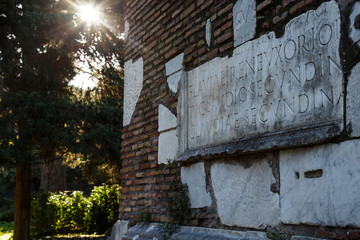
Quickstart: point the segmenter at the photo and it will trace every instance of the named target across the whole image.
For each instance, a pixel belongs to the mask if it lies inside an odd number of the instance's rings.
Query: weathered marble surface
[[[174,233],[169,239],[172,240],[236,240],[268,240],[265,232],[255,231],[236,231],[221,229],[208,228],[198,227],[180,226],[179,231]],[[159,223],[152,223],[146,226],[143,224],[138,224],[128,229],[129,230],[123,238],[123,240],[137,240],[135,239],[144,240],[155,240],[164,239],[158,231]]]
[[[280,151],[280,162],[281,222],[288,224],[301,224],[335,226],[339,226],[343,227],[347,226],[360,227],[360,140],[352,140],[336,144],[330,144],[284,151]]]
[[[158,131],[161,132],[172,129],[175,129],[177,124],[177,119],[175,115],[168,109],[163,105],[161,104],[159,104],[158,125]]]
[[[276,226],[280,222],[279,214],[279,195],[270,191],[271,184],[276,181],[272,173],[272,169],[268,163],[266,156],[263,159],[253,162],[251,166],[244,166],[234,163],[216,163],[211,168],[211,173],[212,185],[217,203],[218,210],[218,214],[222,223],[229,226],[237,226],[261,229],[271,226]]]
[[[324,3],[316,10],[311,10],[290,21],[286,26],[284,35],[280,38],[276,38],[273,32],[252,41],[247,42],[235,49],[231,58],[216,58],[188,72],[181,86],[178,115],[180,123],[179,134],[181,141],[181,152],[194,151],[190,155],[211,152],[212,146],[219,146],[239,140],[252,138],[256,139],[260,136],[268,137],[264,144],[255,147],[258,142],[254,140],[254,147],[249,147],[243,151],[253,151],[282,146],[286,147],[318,142],[340,133],[343,127],[343,75],[340,62],[339,50],[340,34],[340,16],[338,4],[334,1]],[[299,131],[299,135],[303,134],[305,128],[309,133],[309,138],[298,137],[297,141],[292,143],[291,136],[286,136],[291,140],[279,141],[284,132]],[[316,130],[330,125],[334,127],[316,133]],[[240,148],[245,144],[236,144]]]
[[[182,75],[183,64],[182,66],[184,55],[184,53],[182,53],[178,55],[170,60],[165,64],[165,68],[167,77],[167,82],[169,87],[172,92],[176,93],[178,88],[178,83],[181,79]]]
[[[182,69],[182,65],[184,56],[184,53],[182,53],[178,55],[170,60],[165,64],[166,74],[168,76]]]
[[[119,220],[113,225],[112,230],[110,237],[107,238],[107,240],[121,240],[123,236],[127,233],[128,230],[128,226],[129,222],[124,220]]]
[[[166,164],[169,162],[173,162],[175,159],[177,154],[178,148],[178,139],[176,130],[169,130],[171,131],[162,132],[159,137],[158,148],[158,164]]]
[[[233,18],[234,40],[234,48],[254,37],[255,33],[256,25],[256,0],[238,0],[233,8]]]
[[[360,89],[360,63],[358,63],[352,70],[351,75],[349,76],[347,88],[346,103],[346,113],[347,119],[346,117],[349,135],[352,137],[360,137],[360,95],[359,97]]]
[[[208,46],[210,46],[211,42],[212,34],[212,29],[211,20],[209,19],[207,19],[205,30],[205,38]]]
[[[132,115],[135,110],[136,104],[139,98],[143,85],[143,60],[144,59],[140,58],[134,62],[131,60],[125,62],[124,67],[124,104],[123,125],[125,126],[129,124],[131,120]]]
[[[127,21],[125,21],[124,30],[124,38],[127,39],[128,38],[129,28],[129,22]]]
[[[355,19],[360,13],[360,2],[356,2],[354,5],[353,9],[350,15],[350,37],[356,45],[357,44],[360,48],[360,29],[356,29],[354,25],[355,21]]]
[[[177,93],[178,89],[178,84],[181,79],[183,72],[184,71],[181,71],[177,72],[167,77],[167,81],[169,88],[173,93]]]
[[[209,193],[207,192],[206,187],[205,170],[203,161],[202,163],[197,163],[190,166],[181,168],[181,180],[183,184],[187,184],[189,192],[189,196],[190,200],[191,208],[200,208],[204,207],[211,206],[212,201]]]

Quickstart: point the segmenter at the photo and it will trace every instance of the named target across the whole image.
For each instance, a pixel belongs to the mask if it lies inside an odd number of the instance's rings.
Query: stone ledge
[[[216,229],[197,227],[192,227],[182,226],[179,231],[173,234],[170,239],[177,240],[206,240],[210,239],[223,240],[261,240],[267,240],[266,233],[258,231],[236,231],[220,229]],[[163,239],[157,229],[159,225],[158,223],[152,223],[147,226],[139,225],[139,224],[129,229],[129,231],[124,235],[123,240],[134,240],[132,239],[141,240],[158,240]]]
[[[223,144],[216,144],[203,147],[188,149],[184,149],[184,144],[181,146],[182,150],[178,157],[179,160],[187,160],[194,157],[201,156],[208,158],[209,156],[218,157],[230,155],[243,155],[241,154],[260,151],[284,149],[305,146],[311,144],[316,144],[328,141],[339,135],[339,134],[343,128],[343,121],[331,121],[333,122],[316,124],[298,128],[281,131],[274,133],[269,133],[237,140],[233,140]]]
[[[63,236],[65,237],[48,237],[50,236],[42,238],[42,240],[106,240],[106,237],[102,236],[76,236],[70,237],[72,236],[67,237]]]

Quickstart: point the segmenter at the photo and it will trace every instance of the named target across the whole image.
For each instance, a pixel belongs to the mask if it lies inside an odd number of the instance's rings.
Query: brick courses
[[[177,99],[178,95],[171,92],[166,82],[165,63],[172,58],[184,52],[184,70],[190,70],[216,57],[231,55],[233,50],[233,23],[232,8],[236,2],[235,0],[165,0],[126,0],[125,5],[125,20],[129,22],[130,28],[125,49],[125,61],[142,57],[144,61],[144,85],[130,124],[123,129],[122,142],[121,198],[119,211],[121,220],[139,221],[141,209],[145,209],[152,215],[152,221],[164,221],[168,219],[165,215],[167,183],[171,181],[180,181],[180,162],[176,169],[167,169],[157,163],[158,137],[158,104],[163,104],[176,116]],[[257,0],[257,36],[274,30],[277,34],[281,34],[286,23],[292,18],[309,9],[314,9],[325,1],[302,0]],[[186,223],[195,226],[218,227],[223,227],[219,222],[215,210],[210,208],[192,210],[191,220]],[[207,19],[211,19],[212,25],[212,39],[210,47],[205,42],[205,26]],[[317,235],[326,236],[320,230]],[[357,236],[358,232],[351,232],[352,236]]]

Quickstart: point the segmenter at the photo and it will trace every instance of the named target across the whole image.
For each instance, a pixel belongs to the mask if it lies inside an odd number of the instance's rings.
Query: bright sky
[[[69,82],[69,84],[83,89],[92,88],[96,87],[97,83],[97,80],[87,73],[84,73],[90,71],[84,64],[78,63],[79,67],[84,68],[84,72],[79,72],[74,78],[74,79]],[[86,22],[88,25],[95,24],[99,23],[101,19],[100,18],[100,12],[95,6],[90,4],[86,4],[78,7],[79,11],[79,15],[82,21]]]
[[[76,87],[86,89],[90,88],[91,89],[95,87],[96,87],[97,83],[96,79],[92,79],[90,75],[86,73],[81,72],[76,75],[73,80],[70,81],[69,84]]]

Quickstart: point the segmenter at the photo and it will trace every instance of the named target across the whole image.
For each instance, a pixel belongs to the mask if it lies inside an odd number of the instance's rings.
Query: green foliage
[[[120,194],[118,186],[114,185],[115,186],[108,186],[94,187],[94,188],[89,198],[90,208],[87,213],[86,224],[88,229],[87,232],[90,233],[103,233],[116,222],[118,218],[119,200],[119,194]]]
[[[108,106],[109,101],[105,101],[100,97],[115,98],[121,100],[122,73],[121,68],[123,60],[122,53],[123,41],[120,35],[123,24],[120,19],[122,0],[94,1],[95,6],[102,9],[102,22],[98,24],[89,26],[79,18],[78,14],[80,1],[38,0],[34,1],[22,0],[0,0],[0,164],[19,167],[21,162],[27,162],[26,166],[36,163],[58,159],[69,153],[82,154],[86,166],[91,166],[91,160],[96,165],[103,164],[111,158],[118,157],[120,149],[119,141],[114,139],[115,133],[120,140],[119,132],[121,128],[118,120],[114,129],[104,124],[115,110],[111,112],[112,106],[119,111],[114,115],[115,119],[120,119],[121,110],[115,105]],[[98,97],[90,102],[84,102],[78,99],[76,95],[68,85],[71,80],[81,71],[89,71],[91,75],[99,80]],[[15,201],[15,211],[21,211],[22,218],[15,218],[16,231],[22,232],[22,236],[28,236],[28,229],[18,230],[28,226],[29,214],[28,203],[20,207],[21,201]],[[30,182],[19,176],[18,181],[25,189],[29,189]],[[19,191],[17,199],[30,199],[28,191]],[[85,62],[89,70],[85,70],[81,66]]]
[[[170,184],[169,189],[169,194],[166,198],[168,205],[166,209],[166,213],[173,218],[173,222],[177,224],[179,224],[185,220],[188,219],[190,213],[189,208],[190,210],[190,203],[188,195],[188,187],[186,184],[176,183],[175,182]]]
[[[13,222],[1,221],[0,222],[0,236],[4,234],[11,233],[13,229]]]
[[[102,97],[99,99],[93,99],[89,96],[88,96],[80,100],[83,107],[82,112],[81,121],[77,127],[79,136],[79,144],[76,145],[78,149],[72,149],[72,152],[76,152],[81,153],[81,157],[82,161],[80,165],[83,171],[89,180],[93,180],[97,174],[106,164],[116,168],[120,168],[120,160],[121,141],[122,117],[122,105],[120,101],[114,98]]]
[[[13,197],[15,186],[15,172],[13,168],[9,168],[5,166],[1,166],[0,169],[0,221],[6,221],[10,222],[13,221]]]
[[[149,225],[152,219],[151,213],[145,208],[142,208],[140,211],[140,215],[139,220],[141,223],[142,224],[145,226]]]
[[[43,191],[39,191],[36,196],[33,200],[31,206],[32,204],[31,213],[31,231],[34,236],[39,236],[42,234],[50,234],[54,232],[57,221],[57,217],[58,207],[50,201],[51,194]]]
[[[119,187],[115,185],[116,186],[106,186],[94,187],[90,197],[86,198],[80,191],[68,192],[64,192],[59,194],[39,192],[39,193],[32,203],[32,209],[31,228],[33,236],[39,237],[45,235],[51,235],[61,233],[103,233],[116,222],[119,205]]]
[[[59,232],[78,231],[83,227],[85,222],[84,217],[86,215],[87,205],[87,199],[84,198],[82,192],[76,191],[72,192],[63,192],[58,194],[54,194],[50,196],[49,201],[50,205],[57,207],[56,212],[55,219],[57,219],[55,226],[56,226],[55,230]]]
[[[166,213],[171,219],[171,221],[158,226],[158,230],[161,234],[164,239],[169,239],[173,233],[179,230],[180,224],[189,218],[190,214],[190,201],[188,195],[188,188],[186,184],[182,184],[177,182],[173,182],[169,184],[168,194],[166,198],[167,204]]]

